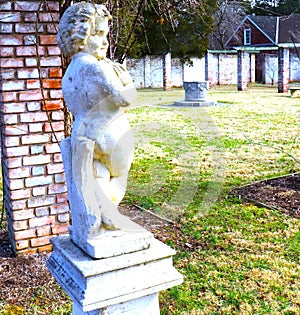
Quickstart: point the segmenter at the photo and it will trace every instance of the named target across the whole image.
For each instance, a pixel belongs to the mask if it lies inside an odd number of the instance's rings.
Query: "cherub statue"
[[[81,2],[68,7],[60,21],[57,40],[63,54],[71,57],[71,61],[64,75],[62,82],[62,89],[67,106],[75,118],[71,138],[71,170],[69,170],[64,157],[72,216],[73,233],[86,234],[87,238],[97,237],[101,230],[116,230],[122,228],[124,217],[118,212],[118,205],[124,196],[127,182],[128,172],[132,161],[134,145],[133,136],[124,109],[136,98],[136,91],[130,75],[122,65],[111,61],[106,57],[108,46],[107,36],[109,31],[108,22],[112,17],[104,5]]]

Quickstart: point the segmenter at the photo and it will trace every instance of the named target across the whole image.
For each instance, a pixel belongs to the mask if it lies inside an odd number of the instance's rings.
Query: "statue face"
[[[86,45],[83,51],[84,51],[92,55],[98,59],[102,59],[106,57],[106,55],[108,47],[108,43],[107,36],[109,31],[108,22],[108,18],[99,17],[97,16],[96,18],[94,31],[92,30],[90,35],[87,40]]]

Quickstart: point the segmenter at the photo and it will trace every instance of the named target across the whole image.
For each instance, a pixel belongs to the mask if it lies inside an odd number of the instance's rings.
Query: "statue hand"
[[[118,63],[113,63],[113,68],[116,74],[122,83],[124,87],[132,83],[132,80],[130,75],[126,69],[125,67]]]

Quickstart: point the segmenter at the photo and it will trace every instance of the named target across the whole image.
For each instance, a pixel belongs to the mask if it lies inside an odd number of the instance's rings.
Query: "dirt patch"
[[[234,190],[233,193],[241,197],[242,198],[257,204],[271,208],[277,209],[285,214],[293,217],[300,218],[300,174],[296,173],[298,174],[294,174],[273,179],[266,180],[253,184],[242,187]]]
[[[27,305],[31,298],[37,294],[38,294],[38,288],[42,286],[47,286],[49,292],[58,298],[61,294],[54,279],[46,267],[45,262],[50,254],[43,254],[27,256],[13,257],[13,253],[8,240],[8,236],[6,231],[0,230],[0,300],[12,305]],[[121,212],[129,217],[134,221],[153,233],[155,237],[163,241],[168,230],[178,231],[175,226],[171,227],[168,223],[146,212],[140,210],[134,207],[122,207]]]

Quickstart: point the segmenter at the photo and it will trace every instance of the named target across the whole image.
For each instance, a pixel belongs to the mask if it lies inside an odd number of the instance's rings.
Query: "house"
[[[255,54],[255,81],[266,83],[273,83],[278,81],[278,88],[279,92],[283,92],[287,90],[287,85],[290,80],[300,80],[300,14],[294,14],[287,16],[246,16],[231,36],[230,36],[225,45],[227,49],[235,50],[246,58]],[[243,77],[243,73],[239,74]],[[241,64],[244,61],[240,60]]]
[[[205,58],[191,58],[192,63],[187,65],[181,63],[179,59],[174,58],[169,62],[170,84],[172,86],[182,86],[183,81],[209,81],[211,86],[221,84],[237,84],[239,90],[245,90],[249,82],[274,83],[278,83],[278,91],[283,92],[287,91],[288,82],[292,80],[300,80],[300,14],[294,14],[287,17],[261,16],[246,16],[230,36],[227,41],[225,49],[219,46],[214,45],[210,42],[210,48],[207,52]],[[147,56],[138,60],[128,59],[127,63],[128,69],[135,79],[136,87],[163,87],[163,56]]]

